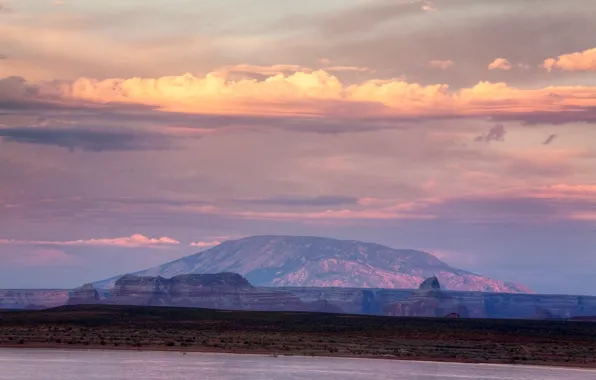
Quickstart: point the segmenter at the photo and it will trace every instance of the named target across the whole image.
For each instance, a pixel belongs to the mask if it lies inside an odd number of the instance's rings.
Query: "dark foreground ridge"
[[[283,355],[304,355],[389,358],[398,359],[571,366],[596,368],[596,323],[587,322],[475,319],[423,318],[403,318],[338,314],[277,312],[233,311],[187,308],[125,306],[114,305],[73,305],[38,311],[0,312],[0,347],[94,348],[201,351],[239,353],[257,353]]]

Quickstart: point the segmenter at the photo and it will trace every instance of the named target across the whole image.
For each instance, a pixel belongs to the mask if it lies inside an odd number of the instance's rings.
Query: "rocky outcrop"
[[[0,309],[40,309],[61,306],[67,303],[69,296],[69,290],[37,289],[31,289],[23,290],[15,289],[13,290],[0,290]]]
[[[433,276],[425,280],[420,284],[419,288],[419,292],[424,291],[440,291],[441,289],[440,283],[437,277]]]
[[[441,287],[438,278],[434,276],[423,281],[419,288],[412,293],[407,299],[388,304],[383,309],[383,315],[417,317],[441,317],[451,314],[457,314],[465,318],[469,316],[468,310],[462,302],[456,298],[448,295],[441,291]]]
[[[68,302],[69,305],[76,304],[98,304],[100,301],[100,297],[98,291],[90,284],[86,284],[79,288],[77,288],[70,292]]]
[[[315,237],[293,236],[255,236],[247,238],[225,242],[211,249],[156,267],[135,273],[135,275],[169,278],[183,274],[197,274],[219,272],[232,272],[241,274],[255,286],[272,287],[327,287],[360,288],[413,289],[426,278],[436,276],[445,289],[463,291],[501,292],[512,293],[532,293],[527,287],[492,279],[452,267],[430,254],[422,251],[403,249],[395,249],[380,245],[350,240],[343,240]],[[119,276],[93,284],[99,288],[112,288]]]
[[[439,277],[426,279],[417,290],[344,288],[340,287],[324,288],[290,287],[277,288],[252,286],[243,276],[231,273],[200,275],[183,275],[168,279],[160,277],[126,275],[119,279],[115,287],[108,291],[95,288],[88,284],[72,291],[62,290],[0,290],[0,309],[39,309],[71,304],[88,303],[177,306],[240,310],[283,311],[307,311],[337,313],[408,316],[443,317],[456,314],[462,317],[477,318],[556,319],[582,320],[585,316],[588,320],[596,314],[596,297],[584,296],[513,294],[451,291],[442,289]]]
[[[222,273],[218,274],[196,274],[176,276],[170,279],[159,277],[126,275],[117,280],[113,289],[104,296],[100,303],[111,304],[149,306],[168,306],[191,307],[232,310],[293,311],[333,312],[340,313],[344,311],[326,300],[318,300],[304,301],[295,295],[280,289],[260,288],[255,288],[242,276],[232,273]],[[77,303],[74,299],[70,303]]]

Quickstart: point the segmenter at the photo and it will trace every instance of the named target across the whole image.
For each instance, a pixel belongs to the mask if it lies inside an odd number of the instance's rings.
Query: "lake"
[[[0,349],[0,379],[21,380],[113,380],[117,379],[154,380],[198,379],[215,380],[356,380],[377,378],[407,380],[444,380],[455,379],[484,380],[592,380],[596,379],[596,372],[586,370],[498,365],[482,365],[446,363],[412,362],[387,360],[297,357],[269,357],[265,356],[189,353],[185,355],[176,352],[120,351],[37,349]]]

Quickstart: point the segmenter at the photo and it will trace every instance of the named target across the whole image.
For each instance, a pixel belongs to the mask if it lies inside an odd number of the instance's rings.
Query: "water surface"
[[[116,380],[166,380],[189,379],[222,380],[365,380],[375,379],[424,380],[451,380],[455,379],[484,380],[596,380],[596,371],[568,369],[498,365],[481,365],[446,363],[411,362],[388,360],[328,358],[294,357],[271,357],[263,356],[189,353],[185,355],[176,352],[122,351],[39,349],[0,349],[0,379],[21,380]]]

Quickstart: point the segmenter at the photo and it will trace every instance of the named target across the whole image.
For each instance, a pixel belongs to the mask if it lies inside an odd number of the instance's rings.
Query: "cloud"
[[[21,110],[32,111],[46,109],[58,109],[62,110],[87,108],[97,108],[97,104],[93,105],[86,102],[74,99],[66,99],[61,89],[62,83],[56,82],[51,82],[40,84],[29,83],[24,78],[16,76],[10,76],[12,77],[0,78],[0,110],[4,110],[14,112]]]
[[[475,141],[480,142],[502,141],[504,141],[504,138],[506,134],[506,131],[504,125],[500,124],[498,124],[494,126],[490,128],[490,129],[486,134],[475,137]]]
[[[224,66],[211,73],[214,75],[219,76],[224,78],[228,77],[232,74],[256,74],[266,77],[280,75],[290,75],[297,72],[310,73],[319,70],[305,66],[289,64],[280,64],[265,66],[259,65],[239,64],[235,65]],[[351,66],[329,66],[330,61],[326,60],[321,60],[320,63],[324,63],[326,66],[320,69],[329,72],[358,72],[362,73],[367,72],[372,72],[371,68]]]
[[[420,15],[424,16],[425,11],[431,11],[435,9],[431,2],[427,1],[414,0],[406,2],[385,1],[365,2],[356,6],[342,9],[327,13],[320,13],[316,15],[306,14],[302,15],[300,14],[289,16],[274,24],[275,29],[285,30],[300,29],[307,27],[311,28],[315,25],[317,35],[323,35],[327,37],[336,37],[341,35],[362,33],[400,17],[415,15]]]
[[[557,135],[556,134],[552,134],[547,137],[547,138],[543,143],[543,145],[548,145],[552,143],[557,137]]]
[[[154,150],[166,148],[168,145],[168,137],[160,135],[135,131],[121,131],[93,130],[81,128],[24,127],[23,127],[16,127],[12,128],[0,128],[0,137],[8,142],[55,146],[69,149],[71,151],[78,149],[85,151],[97,152],[108,151],[147,150]]]
[[[549,58],[544,61],[542,67],[550,71],[557,69],[565,71],[596,71],[596,47],[579,52],[561,55],[556,58]]]
[[[324,67],[322,70],[329,72],[355,72],[362,73],[369,72],[373,72],[375,71],[371,69],[366,67],[346,66],[331,66],[327,67]]]
[[[291,73],[300,71],[309,72],[314,70],[300,65],[280,64],[266,66],[243,64],[239,64],[237,65],[230,65],[219,68],[212,74],[220,74],[225,77],[227,74],[232,73],[258,74],[268,76]]]
[[[60,92],[64,103],[81,102],[103,106],[122,105],[156,108],[164,111],[191,114],[296,117],[342,117],[374,120],[457,117],[502,117],[523,120],[540,113],[551,115],[553,120],[562,115],[569,121],[593,121],[596,107],[596,86],[553,86],[541,88],[525,89],[511,87],[505,83],[480,82],[473,87],[451,90],[447,84],[422,85],[397,79],[373,79],[349,85],[322,69],[311,72],[297,72],[290,75],[279,74],[260,80],[253,79],[229,80],[212,73],[200,78],[190,74],[158,78],[100,79],[81,78],[69,84],[62,84],[49,91],[50,95]]]
[[[291,65],[230,68],[215,71],[202,77],[189,74],[154,78],[116,78],[101,80],[83,77],[73,81],[31,83],[20,77],[0,78],[0,110],[11,113],[31,114],[36,113],[43,117],[43,112],[69,111],[71,120],[94,117],[99,120],[118,119],[121,123],[145,121],[184,124],[199,123],[214,128],[222,122],[228,126],[251,126],[261,128],[267,126],[304,131],[325,132],[361,131],[396,127],[395,121],[410,121],[422,118],[433,119],[458,118],[491,118],[499,120],[517,120],[525,122],[557,124],[575,122],[596,122],[596,86],[552,86],[526,89],[514,87],[502,82],[480,82],[473,86],[455,89],[444,83],[423,85],[395,78],[370,79],[347,83],[331,73],[321,70],[265,74],[270,71],[296,69]],[[78,132],[48,131],[53,137],[37,138],[34,134],[46,132],[29,131],[4,131],[17,134],[12,140],[50,141],[54,144],[69,147],[75,140],[83,149],[92,150],[98,149],[88,136],[102,140],[95,132]],[[104,138],[123,142],[114,149],[155,149],[166,142],[141,133],[120,132],[116,135],[110,134]],[[230,70],[262,71],[263,78],[235,79],[227,77]]]
[[[203,248],[207,248],[219,245],[220,243],[221,245],[221,241],[217,240],[212,240],[214,241],[198,241],[190,243],[189,246],[194,247]]]
[[[0,54],[0,60],[4,60],[8,59],[8,56],[4,54]]]
[[[319,197],[306,198],[296,197],[276,197],[241,200],[239,201],[251,204],[271,205],[278,206],[324,206],[328,207],[333,206],[339,206],[349,204],[358,204],[358,198],[341,196],[321,196]]]
[[[61,241],[35,241],[4,239],[0,239],[0,244],[5,245],[29,245],[52,246],[109,246],[125,248],[157,248],[178,245],[181,243],[174,239],[167,237],[153,238],[147,237],[141,234],[135,234],[128,237],[114,238],[91,239],[85,240]]]
[[[422,198],[409,202],[393,199],[385,199],[374,202],[365,202],[338,210],[310,211],[303,210],[289,211],[264,211],[260,210],[240,211],[213,207],[207,208],[192,208],[182,207],[179,211],[222,217],[231,220],[277,221],[311,223],[327,223],[334,224],[381,221],[407,221],[413,223],[424,221],[456,221],[470,224],[481,223],[545,223],[559,221],[579,221],[586,220],[596,214],[596,185],[569,185],[561,184],[541,187],[515,188],[499,191],[484,191],[472,192],[451,197],[440,197]]]
[[[497,58],[492,62],[488,65],[488,69],[491,70],[497,70],[495,69],[503,70],[507,71],[511,69],[512,67],[511,63],[508,60],[504,58]]]
[[[437,11],[437,9],[436,7],[432,2],[428,1],[423,1],[422,7],[420,8],[424,11],[429,12]]]
[[[429,62],[429,66],[431,67],[440,69],[445,70],[454,65],[455,63],[451,60],[433,60]]]

